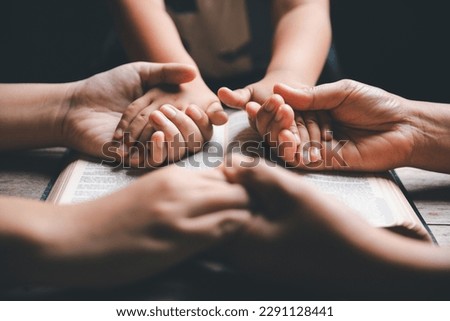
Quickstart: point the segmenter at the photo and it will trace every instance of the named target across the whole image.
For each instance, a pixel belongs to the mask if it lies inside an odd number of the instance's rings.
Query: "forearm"
[[[111,215],[115,213],[126,213],[125,207],[129,204],[126,196],[116,194],[114,197],[104,198],[95,201],[73,205],[55,205],[43,202],[13,198],[0,198],[0,261],[4,263],[0,264],[0,288],[22,286],[92,287],[106,285],[108,280],[112,280],[104,271],[110,271],[114,275],[117,271],[105,268],[104,260],[111,260],[103,253],[108,253],[108,249],[118,245],[108,239],[111,244],[101,243],[96,236],[99,232],[96,228],[105,215]],[[104,224],[100,224],[104,229],[109,227]]]
[[[329,4],[327,0],[302,1],[302,3],[289,10],[282,8],[275,8],[277,24],[274,37],[272,58],[267,72],[282,70],[286,70],[295,73],[306,85],[314,85],[319,77],[328,53],[331,41],[331,28],[329,16]],[[278,2],[279,1],[275,1],[275,6]]]
[[[418,297],[424,291],[441,287],[450,286],[450,251],[421,241],[412,240],[389,231],[372,227],[361,218],[344,207],[339,207],[334,203],[322,203],[313,205],[329,214],[327,221],[320,224],[320,228],[308,228],[309,232],[299,231],[293,223],[292,230],[281,231],[277,226],[271,226],[263,218],[256,216],[249,224],[247,229],[235,240],[216,252],[218,257],[246,274],[261,279],[293,286],[305,286],[310,283],[315,290],[320,289],[342,293],[348,290],[353,294],[361,292],[370,293],[376,289],[377,293],[394,295],[394,293],[405,295],[403,285],[415,286]],[[302,224],[307,225],[312,218],[305,218]]]
[[[62,122],[64,115],[64,110],[68,108],[70,103],[70,84],[0,84],[0,138],[0,150],[6,150],[47,147],[58,146],[62,145],[61,137],[62,129]]]
[[[411,114],[410,121],[415,134],[412,149],[412,156],[410,157],[408,166],[416,167],[434,171],[450,173],[450,104],[444,104],[405,100],[404,102]]]
[[[186,63],[197,66],[185,49],[175,25],[165,9],[163,1],[159,0],[117,0],[110,2],[111,7],[122,41],[129,56],[133,60],[138,60],[156,62],[173,62]]]
[[[51,217],[56,217],[56,208],[52,205],[40,202],[15,198],[0,198],[0,259],[2,263],[0,266],[0,287],[29,284],[31,280],[36,279],[36,274],[43,271],[37,267],[41,251],[43,247],[45,237],[51,234],[54,221]]]

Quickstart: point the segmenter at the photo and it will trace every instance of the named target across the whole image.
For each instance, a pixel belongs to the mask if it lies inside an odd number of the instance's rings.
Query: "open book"
[[[369,174],[365,173],[331,172],[314,173],[310,172],[300,172],[299,174],[318,188],[321,192],[332,195],[356,211],[370,223],[374,226],[386,228],[404,235],[425,240],[432,241],[433,237],[417,210],[410,204],[395,180],[395,173]],[[80,157],[69,163],[57,179],[48,197],[48,201],[61,204],[74,203],[94,199],[122,188],[147,171],[142,169],[126,169],[108,164],[98,160]],[[241,111],[230,114],[229,121],[226,125],[214,128],[214,134],[210,142],[205,145],[203,150],[176,163],[176,165],[192,169],[201,169],[219,166],[223,162],[225,154],[243,142],[255,142],[261,146],[260,139],[256,133],[249,127],[246,112]],[[256,149],[261,147],[250,144],[248,146]]]

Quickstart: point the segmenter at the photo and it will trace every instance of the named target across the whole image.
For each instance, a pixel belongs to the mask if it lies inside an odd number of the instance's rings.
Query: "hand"
[[[112,141],[115,129],[123,113],[129,105],[143,95],[147,89],[152,88],[160,84],[178,84],[192,80],[196,74],[194,69],[188,65],[174,64],[133,63],[118,67],[109,71],[99,74],[85,80],[74,83],[70,86],[71,97],[69,106],[61,111],[64,113],[62,127],[63,142],[69,147],[97,157],[104,157],[102,146]]]
[[[349,80],[345,80],[312,88],[294,89],[282,84],[274,86],[274,91],[282,96],[295,110],[305,111],[328,110],[333,121],[333,139],[330,146],[323,146],[322,151],[323,160],[314,169],[332,169],[380,171],[406,165],[412,152],[414,141],[414,134],[410,118],[403,105],[403,99],[380,89]]]
[[[314,143],[318,144],[322,139],[329,140],[330,121],[326,112],[308,112],[292,111],[291,107],[285,104],[281,97],[271,97],[273,94],[273,86],[279,82],[283,82],[299,88],[309,87],[302,83],[298,76],[294,73],[284,70],[271,71],[261,80],[242,89],[238,89],[233,91],[224,87],[219,90],[218,95],[222,102],[230,107],[241,108],[245,108],[249,116],[251,126],[258,131],[261,136],[265,137],[266,142],[272,147],[279,147],[279,154],[282,159],[289,163],[294,163],[298,162],[304,164],[315,163],[321,159],[320,151],[315,147],[311,148],[306,148],[306,153],[298,153],[298,150],[302,150]],[[262,104],[265,108],[260,108]]]
[[[280,168],[274,168],[263,163],[235,158],[232,166],[223,168],[229,182],[243,184],[250,196],[255,214],[240,235],[220,252],[225,260],[234,267],[253,276],[261,277],[266,280],[273,280],[290,285],[313,285],[315,290],[321,285],[329,292],[336,283],[347,286],[349,282],[355,282],[359,279],[374,280],[391,276],[388,272],[384,275],[384,263],[397,256],[382,252],[393,240],[404,239],[390,232],[373,228],[351,209],[329,195],[324,195],[304,181],[296,174]],[[415,243],[422,243],[418,241],[409,241]]]
[[[139,99],[132,103],[125,111],[117,127],[114,138],[119,141],[127,132],[130,146],[137,142],[145,143],[151,141],[154,133],[159,131],[163,133],[167,147],[167,157],[169,161],[175,161],[181,158],[187,150],[193,152],[200,150],[204,142],[210,139],[212,135],[212,125],[223,125],[227,120],[227,116],[215,94],[211,91],[201,79],[197,79],[191,82],[174,87],[162,86],[152,88]]]
[[[50,224],[51,228],[45,229],[42,245],[39,252],[41,256],[32,273],[26,277],[39,279],[41,284],[50,285],[54,284],[81,287],[110,286],[138,280],[150,276],[167,269],[188,258],[233,237],[249,221],[250,215],[245,209],[248,205],[247,192],[239,185],[229,184],[220,169],[198,172],[171,166],[146,175],[124,189],[111,195],[91,202],[61,207],[55,212]]]

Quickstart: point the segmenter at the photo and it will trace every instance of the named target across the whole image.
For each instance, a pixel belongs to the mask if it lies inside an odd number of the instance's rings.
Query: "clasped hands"
[[[273,85],[283,80],[296,88],[304,86],[289,73],[270,73],[259,82],[234,91],[224,88],[220,89],[217,96],[212,92],[198,75],[194,68],[183,64],[158,64],[134,63],[119,67],[107,72],[76,83],[72,87],[70,105],[66,111],[64,128],[70,129],[63,131],[64,140],[75,149],[104,158],[106,153],[111,156],[110,146],[114,147],[112,154],[118,161],[133,167],[154,167],[177,161],[187,153],[194,153],[200,150],[205,142],[211,138],[214,125],[221,125],[227,122],[227,115],[223,110],[220,100],[229,106],[245,109],[246,105],[254,126],[263,137],[266,133],[277,134],[278,126],[267,126],[268,120],[262,108],[255,119],[257,105],[272,106]],[[271,111],[275,113],[280,109],[279,113],[282,119],[280,123],[291,131],[296,142],[321,141],[320,126],[326,134],[329,122],[324,113],[293,111],[289,106],[282,104]],[[318,149],[312,149],[312,153],[303,159],[304,163],[317,161],[320,156]],[[274,142],[267,140],[272,147]],[[282,130],[280,138],[284,138]],[[295,122],[291,115],[295,115]]]
[[[380,171],[404,165],[411,155],[413,137],[409,111],[405,109],[405,99],[371,86],[348,80],[312,87],[303,86],[290,75],[268,75],[259,82],[234,91],[222,87],[217,94],[226,105],[246,109],[251,124],[271,147],[275,147],[287,166],[316,170],[359,170]],[[197,72],[193,67],[181,64],[132,63],[72,84],[67,88],[68,103],[61,107],[61,140],[69,147],[101,158],[105,157],[105,146],[112,141],[116,141],[114,152],[116,159],[132,166],[157,166],[180,159],[188,152],[197,152],[212,135],[212,125],[220,125],[228,120],[218,99],[197,76]],[[386,152],[390,157],[377,157]]]

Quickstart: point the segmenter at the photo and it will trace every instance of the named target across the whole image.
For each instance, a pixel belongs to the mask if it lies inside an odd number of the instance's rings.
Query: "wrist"
[[[55,120],[54,132],[56,137],[58,138],[58,146],[71,147],[68,144],[69,140],[67,137],[70,131],[70,121],[68,121],[68,115],[72,109],[75,109],[77,105],[83,101],[82,93],[83,95],[83,88],[84,80],[74,82],[61,84],[60,93],[60,100],[58,104],[59,107],[56,109],[57,113]]]
[[[418,101],[406,100],[410,108],[411,119],[411,125],[413,129],[414,135],[412,152],[408,166],[446,172],[450,172],[450,165],[448,162],[450,155],[450,109],[448,105],[435,103],[431,103]]]
[[[296,87],[300,87],[305,86],[309,87],[314,85],[314,83],[308,83],[308,80],[301,77],[302,73],[301,72],[297,72],[293,70],[288,67],[278,66],[273,67],[269,66],[264,77],[264,78],[269,80],[274,83],[284,83],[291,86]]]

